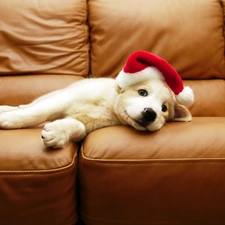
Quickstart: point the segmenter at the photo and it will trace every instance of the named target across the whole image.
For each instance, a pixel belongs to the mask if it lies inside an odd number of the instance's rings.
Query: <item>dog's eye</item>
[[[142,89],[138,90],[139,95],[144,97],[148,95],[148,92],[146,90]]]
[[[162,107],[162,112],[166,112],[167,110],[167,106],[163,104]]]

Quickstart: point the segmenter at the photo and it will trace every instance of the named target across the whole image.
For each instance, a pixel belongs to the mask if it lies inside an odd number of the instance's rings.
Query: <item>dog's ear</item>
[[[124,90],[117,85],[116,88],[117,93],[120,94],[124,92]]]
[[[173,121],[188,122],[192,120],[192,116],[190,110],[189,112],[188,108],[183,105],[179,104],[176,102],[175,101],[174,112],[174,117],[170,120]]]

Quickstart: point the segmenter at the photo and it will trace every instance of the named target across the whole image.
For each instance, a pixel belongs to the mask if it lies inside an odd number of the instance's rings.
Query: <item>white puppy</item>
[[[60,148],[66,145],[70,140],[79,141],[83,139],[86,135],[92,131],[103,127],[123,124],[131,126],[138,130],[145,131],[145,130],[156,131],[160,129],[168,120],[185,121],[190,121],[192,118],[191,114],[187,108],[177,102],[174,94],[166,84],[160,80],[154,79],[141,82],[121,89],[117,84],[115,79],[107,78],[94,78],[90,79],[86,79],[77,82],[64,89],[55,91],[39,98],[27,105],[22,105],[17,107],[9,106],[0,106],[0,128],[5,129],[10,129],[23,128],[35,126],[47,121],[54,121],[46,123],[42,131],[42,136],[44,143],[47,147]]]

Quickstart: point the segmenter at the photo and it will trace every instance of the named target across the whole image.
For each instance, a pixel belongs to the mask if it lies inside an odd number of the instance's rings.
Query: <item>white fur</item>
[[[73,84],[64,89],[55,91],[41,97],[29,104],[16,107],[12,106],[0,106],[0,127],[3,129],[8,129],[23,128],[35,126],[47,121],[54,121],[46,123],[42,131],[43,142],[48,147],[59,148],[64,146],[71,140],[76,141],[80,141],[89,133],[95,130],[103,127],[123,124],[131,126],[138,130],[144,130],[155,131],[160,129],[167,121],[172,119],[182,121],[190,121],[192,117],[187,108],[177,103],[173,93],[162,81],[158,80],[145,81],[123,89],[119,88],[115,79],[107,78],[99,78],[95,79],[84,79]],[[155,120],[148,123],[143,119],[143,110],[150,107],[156,114]],[[145,89],[149,95],[144,97],[137,92],[141,89]],[[162,105],[166,105],[168,109],[165,113],[162,110]]]

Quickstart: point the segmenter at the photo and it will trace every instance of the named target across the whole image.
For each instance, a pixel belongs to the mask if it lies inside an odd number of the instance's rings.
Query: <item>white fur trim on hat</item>
[[[192,104],[194,101],[194,95],[193,91],[190,87],[186,86],[185,86],[183,90],[177,95],[176,96],[177,102],[179,103],[187,106]]]
[[[130,73],[125,73],[123,70],[121,71],[120,72],[116,78],[116,81],[119,87],[123,89],[129,86],[148,80],[155,79],[159,79],[163,81],[165,80],[164,76],[163,75],[157,68],[153,67],[148,67],[143,70],[135,73],[134,74]]]

